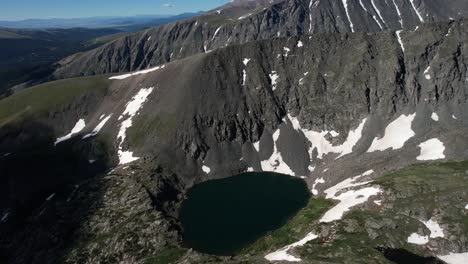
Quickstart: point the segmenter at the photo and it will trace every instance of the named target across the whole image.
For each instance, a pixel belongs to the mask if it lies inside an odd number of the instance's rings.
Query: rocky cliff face
[[[231,45],[245,43],[256,40],[303,35],[327,32],[376,32],[388,30],[413,29],[420,24],[467,17],[468,3],[462,0],[456,0],[445,2],[438,1],[400,0],[362,0],[358,1],[312,0],[289,0],[287,1],[242,1],[232,3],[197,17],[153,28],[127,36],[89,52],[76,55],[61,61],[54,75],[59,78],[115,72],[125,72],[143,69],[196,54]]]
[[[416,28],[378,32],[330,32],[256,40],[203,52],[144,70],[120,75],[100,75],[52,82],[19,93],[0,102],[0,166],[1,172],[0,199],[0,258],[12,263],[39,263],[61,261],[93,263],[118,261],[142,263],[148,255],[158,254],[164,250],[187,255],[184,261],[189,263],[207,261],[218,262],[230,260],[180,250],[180,231],[177,223],[178,209],[185,192],[193,184],[210,179],[227,177],[246,171],[271,171],[305,178],[314,194],[324,196],[324,190],[348,178],[367,172],[366,179],[376,179],[385,172],[423,161],[468,159],[468,45],[468,24],[464,18],[451,21],[424,23]],[[416,229],[417,225],[406,217],[423,219],[439,210],[444,217],[460,216],[460,204],[446,210],[432,204],[421,209],[406,207],[403,222],[393,218],[394,212],[391,207],[384,228],[373,220],[351,219],[339,227],[349,232],[364,224],[372,237],[379,236],[381,229],[390,228],[395,234],[377,246],[400,246],[403,235],[397,227],[404,222]],[[429,186],[397,189],[390,183],[381,183],[392,203],[403,203],[404,197],[417,197],[420,191],[428,198],[441,181],[436,176]],[[104,48],[119,55],[115,57],[102,53],[100,62],[109,71],[117,64],[118,70],[140,68],[127,60],[111,60],[126,57],[117,44],[120,40]],[[421,254],[431,255],[466,250],[466,243],[451,240],[437,243],[437,250],[418,248]],[[440,195],[444,206],[466,199],[466,190],[451,185],[433,195]],[[259,13],[281,7],[305,3],[297,1],[276,3]],[[264,262],[263,251],[239,260]],[[329,225],[322,229],[324,240],[337,238]],[[417,10],[436,10],[435,2],[421,2]],[[463,170],[457,164],[454,173],[460,183],[464,178]],[[455,226],[449,231],[460,237],[465,227]],[[145,55],[129,44],[126,50]],[[28,236],[30,230],[41,230],[36,236]],[[319,1],[324,5],[343,2]]]

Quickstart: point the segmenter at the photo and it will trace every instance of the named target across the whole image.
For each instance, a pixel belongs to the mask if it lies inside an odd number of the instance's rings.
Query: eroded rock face
[[[33,117],[41,126],[27,126],[20,122],[12,122],[16,127],[1,130],[0,154],[3,161],[10,155],[21,155],[27,138],[51,147],[56,138],[68,134],[78,120],[85,120],[85,128],[64,143],[79,156],[76,161],[99,161],[103,169],[119,168],[109,175],[92,177],[83,183],[79,177],[64,182],[66,187],[55,196],[41,195],[41,206],[25,211],[13,204],[0,208],[2,235],[0,257],[28,264],[33,259],[65,258],[70,262],[143,261],[146,257],[177,246],[180,236],[176,220],[179,205],[187,188],[200,181],[231,176],[246,171],[272,170],[303,177],[317,193],[345,179],[373,169],[375,175],[414,163],[421,155],[423,142],[436,142],[445,159],[468,159],[467,106],[467,21],[463,19],[448,22],[424,23],[415,29],[419,18],[412,7],[405,8],[406,15],[402,13],[403,23],[410,23],[411,29],[373,33],[362,32],[352,33],[349,24],[338,20],[348,17],[341,1],[320,1],[320,23],[313,24],[313,35],[307,36],[309,2],[285,1],[223,27],[213,36],[219,26],[189,20],[153,29],[124,38],[75,60],[63,68],[65,76],[140,69],[169,61],[170,47],[179,50],[184,44],[188,51],[161,67],[121,76],[106,76],[105,89],[102,93],[87,92],[73,98],[72,102],[64,103],[61,96],[47,97],[57,108],[48,108]],[[355,1],[347,6],[355,31],[381,31],[377,23],[365,22],[362,29],[358,17],[383,22],[368,1],[360,8]],[[346,221],[344,229],[350,232],[363,225],[370,237],[378,238],[384,230],[397,228],[396,220],[385,217],[379,220],[369,219],[357,225],[355,220]],[[18,108],[12,115],[1,115],[1,125],[37,109],[32,100],[40,99],[22,94],[21,100],[6,105],[0,100],[0,109]],[[125,125],[124,137],[118,133],[127,119],[124,113],[140,90],[150,88],[151,92],[137,105],[131,123]],[[119,166],[118,147],[138,158],[130,167]],[[464,248],[451,237],[448,242],[430,242],[446,251]],[[382,10],[381,14],[391,30],[399,27],[396,11],[388,14]],[[191,252],[185,261],[216,261],[225,259]],[[421,1],[417,10],[425,14],[438,9],[436,2]],[[422,216],[426,212],[411,208],[399,211],[403,218]],[[388,197],[413,197],[404,188]],[[110,117],[94,137],[82,138],[94,131],[106,117]],[[39,181],[38,189],[52,193],[55,189]],[[244,43],[223,48],[229,35],[237,39],[232,43]],[[333,238],[335,230],[325,226],[321,233]],[[63,85],[67,90],[82,79],[74,79]],[[14,218],[23,220],[15,227],[9,226]],[[281,36],[294,37],[267,39],[276,35],[279,28]],[[446,19],[434,11],[433,20]],[[452,1],[463,12],[464,3]],[[168,43],[153,42],[157,35]],[[19,178],[9,177],[4,181],[10,184]],[[452,199],[441,199],[441,204],[450,204]],[[390,238],[388,245],[402,246]],[[61,245],[71,237],[73,245]],[[51,179],[70,179],[60,174]],[[75,180],[80,180],[78,189],[74,191]],[[206,48],[214,51],[202,53],[207,40]],[[362,15],[366,8],[372,15]],[[252,34],[251,27],[262,34]],[[404,1],[394,1],[398,4],[409,5]],[[149,32],[156,33],[149,41]],[[445,17],[450,11],[440,11]]]
[[[63,60],[54,74],[56,78],[61,78],[117,72],[125,72],[143,69],[219,48],[258,40],[321,33],[354,32],[374,32],[403,29],[413,29],[421,24],[467,17],[468,4],[464,0],[446,1],[407,1],[397,0],[393,1],[377,0],[347,1],[321,0],[288,0],[284,1],[241,1],[228,4],[198,17],[156,27],[127,36],[89,52]]]

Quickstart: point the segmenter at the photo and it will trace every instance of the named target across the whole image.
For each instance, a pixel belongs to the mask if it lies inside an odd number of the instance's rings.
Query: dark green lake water
[[[230,178],[209,181],[196,185],[189,190],[187,199],[183,202],[181,210],[181,220],[184,231],[184,246],[206,253],[221,255],[228,255],[233,254],[254,241],[269,231],[280,227],[291,217],[307,204],[310,194],[306,184],[303,180],[285,175],[270,173],[244,173]]]

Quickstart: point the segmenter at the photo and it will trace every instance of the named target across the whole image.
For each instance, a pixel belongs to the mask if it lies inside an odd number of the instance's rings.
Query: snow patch
[[[260,150],[260,141],[256,141],[258,142],[253,143],[253,145],[257,152],[261,151]]]
[[[402,115],[398,118],[392,122],[386,127],[384,136],[380,139],[376,137],[373,141],[367,152],[382,151],[390,148],[394,150],[402,148],[406,141],[413,137],[415,134],[411,127],[412,121],[414,120],[416,113],[411,115]]]
[[[468,263],[468,252],[464,252],[466,253],[451,253],[448,255],[438,255],[437,257],[444,261],[448,264],[464,264]]]
[[[397,32],[396,30],[397,39],[400,45],[402,51],[405,52],[404,44],[401,37],[401,32],[404,30],[398,30]]]
[[[252,15],[252,13],[248,13],[248,14],[242,16],[237,19],[240,20],[241,20],[246,18]]]
[[[337,193],[345,189],[346,189],[359,186],[364,185],[369,183],[369,181],[359,182],[356,181],[364,176],[368,176],[375,172],[372,170],[368,170],[361,174],[351,178],[345,180],[339,183],[332,187],[331,187],[324,191],[326,195],[326,199],[331,199],[335,198]]]
[[[276,90],[277,86],[275,85],[277,85],[277,81],[279,77],[279,76],[276,71],[272,71],[271,75],[270,73],[269,75],[270,81],[271,79],[272,89],[273,91]]]
[[[298,41],[297,46],[298,47],[300,48],[303,47],[303,42],[302,41]]]
[[[374,200],[374,203],[379,206],[383,205],[382,204],[382,201],[380,200]]]
[[[159,66],[151,68],[144,70],[138,71],[131,73],[120,75],[115,76],[108,78],[111,80],[115,79],[120,80],[121,80],[138,75],[146,74],[152,72],[156,71],[157,70],[165,68],[165,65],[160,65],[162,66]]]
[[[317,189],[315,188],[318,184],[322,184],[326,182],[325,181],[323,178],[320,178],[316,179],[312,187],[312,194],[314,195],[318,195],[319,193]]]
[[[442,229],[438,223],[436,222],[431,219],[425,222],[423,221],[420,221],[430,230],[431,234],[430,233],[430,238],[433,238],[444,237],[444,234]]]
[[[53,199],[53,197],[57,194],[53,193],[47,197],[46,200],[47,201],[49,201]]]
[[[223,27],[221,26],[217,28],[212,38],[213,41],[221,29]]]
[[[452,118],[456,120],[457,120],[457,117],[454,115],[452,115]]]
[[[261,166],[263,171],[266,171],[279,173],[289,175],[296,176],[295,174],[290,168],[284,161],[280,152],[278,151],[277,146],[277,141],[280,135],[280,129],[277,129],[273,134],[274,148],[273,152],[269,159],[261,161]]]
[[[343,5],[346,13],[347,18],[350,24],[350,26],[351,32],[355,32],[354,27],[354,26],[350,17],[349,11],[348,8],[348,0],[342,0]]]
[[[403,22],[400,9],[399,8],[395,1],[396,0],[393,0],[393,4],[394,4],[396,10],[399,17],[399,22],[401,27],[403,28]]]
[[[287,57],[288,57],[288,55],[290,51],[291,50],[287,47],[283,47],[283,49],[285,52],[284,56]]]
[[[415,159],[420,160],[433,160],[444,159],[445,157],[444,153],[445,149],[443,142],[436,138],[434,138],[426,141],[420,144],[419,147],[421,148],[420,155]]]
[[[294,243],[284,247],[281,249],[265,256],[265,260],[266,259],[270,261],[284,261],[297,262],[301,261],[301,259],[289,254],[287,252],[293,248],[305,245],[308,242],[313,240],[317,238],[318,236],[311,232],[310,232],[302,239],[297,242]]]
[[[360,5],[365,12],[368,13],[368,10],[367,9],[364,5],[362,1],[363,0],[359,0]]]
[[[341,219],[344,213],[350,210],[350,208],[360,204],[364,203],[372,196],[376,195],[381,192],[381,189],[377,187],[367,187],[362,189],[356,190],[351,190],[333,198],[340,201],[338,204],[326,212],[319,222],[330,222]]]
[[[317,150],[318,155],[317,158],[322,159],[324,154],[333,153],[338,153],[340,154],[336,159],[340,158],[348,154],[352,153],[352,150],[355,144],[358,142],[362,135],[362,131],[367,119],[363,119],[359,125],[355,130],[351,130],[348,134],[346,141],[341,145],[334,146],[327,140],[325,136],[330,133],[333,136],[339,134],[333,131],[326,131],[318,132],[306,129],[302,129],[298,120],[297,117],[293,117],[288,114],[288,118],[290,119],[292,123],[294,128],[303,132],[305,136],[312,145],[309,150],[310,157],[312,157],[312,153],[315,147]]]
[[[211,170],[210,167],[209,167],[205,165],[204,166],[203,164],[202,169],[206,174],[209,174]]]
[[[428,80],[432,79],[431,78],[431,74],[430,76],[429,71],[431,67],[432,66],[429,66],[425,69],[424,74],[425,78]]]
[[[435,121],[439,121],[439,117],[437,113],[433,112],[431,115],[431,119],[433,119]]]
[[[148,97],[151,93],[155,87],[151,87],[149,88],[143,88],[128,102],[124,111],[118,119],[119,120],[128,115],[128,118],[122,122],[118,133],[117,138],[120,141],[118,147],[119,164],[121,165],[129,163],[139,159],[138,157],[133,157],[133,152],[127,151],[123,151],[122,146],[126,138],[126,133],[127,129],[131,127],[133,118],[138,112],[146,101]]]
[[[246,81],[247,77],[247,73],[245,69],[243,70],[242,85],[245,86]]]
[[[83,139],[84,139],[95,136],[100,132],[110,118],[111,118],[112,114],[110,114],[104,119],[94,128],[92,132],[84,136]]]
[[[407,238],[407,242],[410,243],[414,244],[421,245],[427,244],[429,240],[428,236],[422,236],[416,233],[413,233]]]
[[[415,5],[414,0],[410,0],[410,2],[412,6],[420,21],[420,22],[424,23],[424,19],[423,18],[419,12]]]
[[[375,0],[371,0],[371,3],[373,7],[380,19],[387,27],[388,29],[388,26],[385,21],[381,14],[379,9],[377,7],[374,1]],[[379,22],[379,25],[382,29],[382,27]]]
[[[243,59],[243,63],[246,67],[247,65],[251,59],[252,58],[245,58]]]
[[[85,121],[84,119],[79,119],[73,128],[70,133],[62,137],[56,139],[55,145],[59,144],[59,143],[67,140],[71,138],[73,135],[78,133],[82,131],[85,127],[86,126]]]

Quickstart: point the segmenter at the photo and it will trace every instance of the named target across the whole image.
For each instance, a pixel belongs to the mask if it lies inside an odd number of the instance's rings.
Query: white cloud
[[[174,4],[170,3],[165,3],[161,6],[166,7],[174,7]]]

